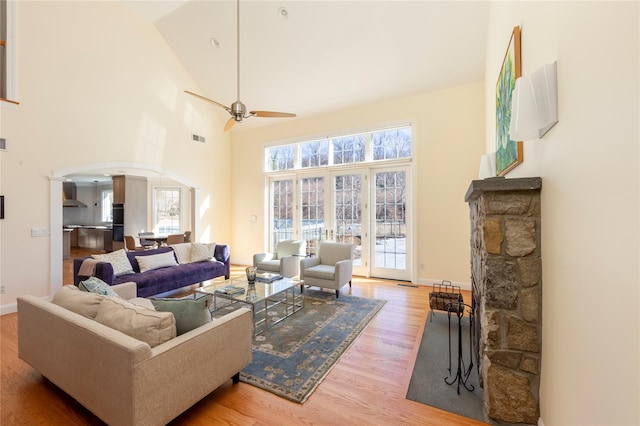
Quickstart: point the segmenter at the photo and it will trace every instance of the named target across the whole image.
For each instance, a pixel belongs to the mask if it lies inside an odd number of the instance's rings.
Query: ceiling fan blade
[[[232,116],[226,123],[224,129],[225,132],[230,130],[234,125],[236,121],[235,120]]]
[[[228,111],[230,110],[230,108],[220,103],[203,96],[187,90],[184,91],[184,92],[191,95],[196,97],[214,104],[218,106],[223,108]]]
[[[250,114],[257,117],[296,117],[296,114],[292,113],[277,112],[271,111],[250,111]]]

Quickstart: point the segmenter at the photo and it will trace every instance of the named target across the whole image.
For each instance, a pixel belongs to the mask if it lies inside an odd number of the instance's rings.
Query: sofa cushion
[[[146,343],[153,347],[168,341],[176,336],[176,325],[174,316],[168,312],[159,312],[151,310],[138,306],[119,298],[110,296],[106,296],[99,305],[95,319],[96,321]]]
[[[140,268],[140,273],[147,271],[162,268],[164,267],[177,266],[177,263],[173,252],[168,252],[147,256],[136,256],[136,259]]]
[[[94,259],[109,263],[113,266],[114,274],[115,277],[122,275],[134,273],[133,268],[128,258],[124,249],[119,250],[105,254],[91,255]]]
[[[152,298],[151,301],[157,311],[170,312],[174,315],[176,321],[177,335],[183,334],[187,332],[211,321],[211,315],[209,308],[212,303],[212,295],[206,295],[197,299],[189,298],[179,299],[181,298]]]
[[[82,281],[78,284],[78,288],[83,291],[99,294],[105,296],[119,296],[108,284],[96,277],[90,277],[87,279]]]
[[[186,243],[181,243],[169,245],[174,251],[179,264],[186,264],[191,262],[192,242],[188,242]]]
[[[191,263],[203,261],[207,261],[212,259],[214,255],[216,243],[203,244],[205,243],[192,243],[191,256]]]
[[[81,291],[74,285],[65,285],[55,293],[51,301],[55,304],[64,308],[70,311],[89,318],[94,319],[97,313],[98,307],[104,298],[105,297],[97,294]]]

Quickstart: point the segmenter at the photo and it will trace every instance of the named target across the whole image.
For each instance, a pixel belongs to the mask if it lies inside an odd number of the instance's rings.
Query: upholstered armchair
[[[276,273],[284,277],[293,277],[299,274],[299,264],[300,256],[304,257],[306,254],[306,245],[304,240],[283,240],[276,244],[275,252],[260,253],[253,255],[253,266],[257,267],[260,272]]]
[[[300,260],[300,279],[303,280],[305,285],[335,289],[336,297],[339,297],[340,288],[348,283],[351,288],[353,264],[353,245],[345,243],[325,242],[321,242],[316,257],[304,258]]]

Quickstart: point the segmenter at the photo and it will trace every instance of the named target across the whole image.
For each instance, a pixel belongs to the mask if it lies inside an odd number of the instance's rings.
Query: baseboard
[[[3,315],[17,312],[17,302],[12,303],[3,305],[0,306],[0,315]]]

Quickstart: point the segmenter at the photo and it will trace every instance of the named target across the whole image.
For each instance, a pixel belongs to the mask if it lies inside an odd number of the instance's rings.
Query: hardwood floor
[[[405,399],[406,394],[428,311],[427,298],[430,287],[424,286],[414,287],[398,286],[396,282],[355,277],[351,288],[344,286],[341,293],[388,300],[385,306],[304,404],[294,403],[244,383],[233,385],[230,380],[173,421],[171,425],[213,424],[260,425],[417,425],[480,425],[485,424]],[[17,357],[17,313],[0,316],[1,347],[1,392],[0,425],[30,424],[99,425],[101,421]],[[65,282],[73,282],[67,278],[69,267],[65,261]],[[237,266],[232,273],[242,274],[243,267]],[[90,362],[90,360],[69,360],[69,362]]]

